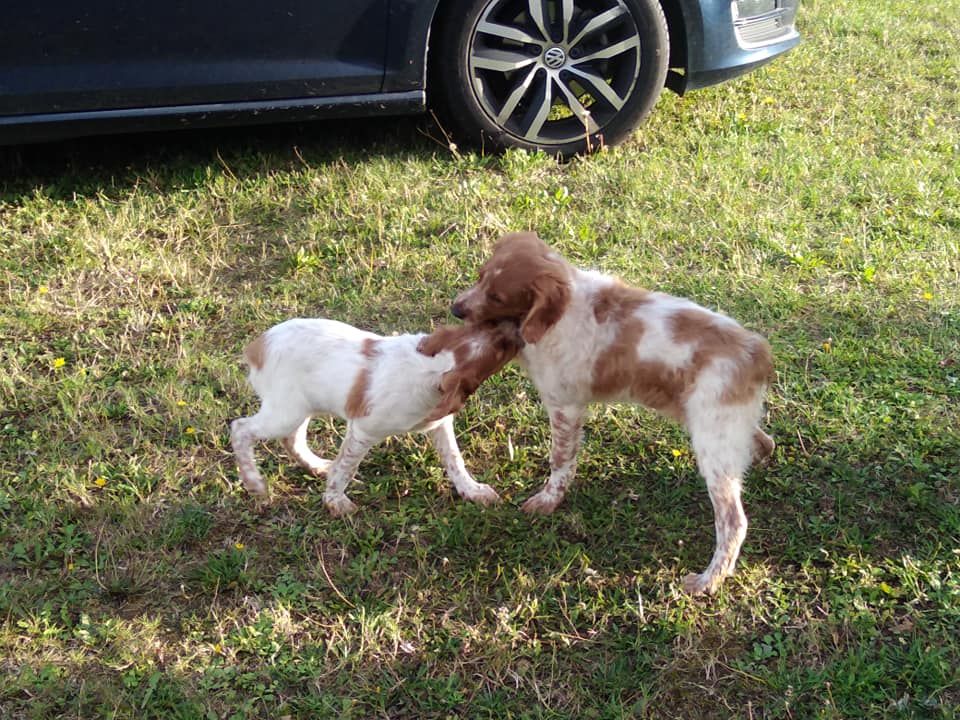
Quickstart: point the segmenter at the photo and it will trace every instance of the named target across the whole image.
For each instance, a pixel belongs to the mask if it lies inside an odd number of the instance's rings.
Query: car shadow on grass
[[[203,183],[206,175],[197,168],[218,167],[243,180],[305,164],[318,165],[337,161],[352,162],[376,157],[419,156],[449,152],[440,130],[425,116],[392,117],[286,123],[95,136],[28,145],[0,147],[0,198],[13,202],[42,188],[53,200],[124,192],[149,178],[152,187],[161,190],[189,188]]]

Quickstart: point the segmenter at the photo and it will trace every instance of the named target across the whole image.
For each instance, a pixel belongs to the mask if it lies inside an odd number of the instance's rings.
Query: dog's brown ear
[[[464,384],[462,375],[456,368],[445,373],[441,378],[440,387],[441,397],[439,403],[426,419],[425,422],[432,422],[451,414],[458,412],[463,406],[470,391]]]
[[[570,291],[568,281],[558,272],[548,271],[539,275],[534,281],[531,286],[534,296],[532,307],[523,322],[520,329],[522,339],[527,343],[537,343],[543,336],[561,317],[569,302]]]
[[[417,351],[422,354],[431,357],[437,355],[440,351],[452,348],[452,344],[457,340],[459,335],[462,334],[462,328],[451,326],[443,326],[432,333],[422,338],[417,345]]]

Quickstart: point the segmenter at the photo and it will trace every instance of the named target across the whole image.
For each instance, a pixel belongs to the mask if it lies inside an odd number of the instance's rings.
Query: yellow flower
[[[245,549],[245,547],[244,543],[240,542],[235,542],[234,546],[236,550],[241,551]]]
[[[107,478],[103,476],[99,476],[92,482],[98,487],[103,488],[108,483]]]
[[[213,647],[214,652],[218,654],[222,654],[223,650],[222,646],[220,643],[216,643]]]
[[[762,99],[762,104],[767,105],[772,105],[776,103],[775,99],[771,96],[767,96]]]
[[[58,369],[63,368],[66,364],[65,358],[61,357],[57,357],[52,361],[52,365],[53,369]]]
[[[830,340],[823,342],[822,347],[824,351],[825,352],[829,353],[832,349],[832,344]]]
[[[672,452],[673,457],[677,458],[681,457],[684,453],[684,451],[683,450],[674,448],[671,452]]]
[[[933,298],[933,294],[929,291],[925,291],[922,296],[924,301],[931,301]]]
[[[75,567],[75,566],[73,562],[71,562],[67,564],[67,570],[69,571],[73,571]]]
[[[176,401],[176,405],[179,407],[185,407],[187,403],[183,400],[181,399]]]
[[[193,435],[197,432],[195,428],[191,426],[187,426],[184,431],[185,433],[189,435]]]
[[[48,286],[44,285],[40,285],[37,289],[38,294],[43,295],[48,294],[49,290]]]

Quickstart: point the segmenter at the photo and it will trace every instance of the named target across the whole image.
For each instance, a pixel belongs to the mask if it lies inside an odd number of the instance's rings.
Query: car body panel
[[[130,0],[120,3],[102,1],[36,0],[31,3],[19,3],[6,10],[0,37],[0,116],[101,110],[378,93],[383,81],[387,32],[387,0],[355,0],[349,4],[332,0],[283,0],[277,3],[246,0]]]

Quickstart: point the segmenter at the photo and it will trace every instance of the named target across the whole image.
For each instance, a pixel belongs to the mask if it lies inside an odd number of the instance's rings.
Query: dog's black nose
[[[459,302],[455,302],[451,308],[451,312],[453,315],[455,317],[462,320],[465,316],[463,305]]]

